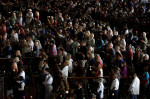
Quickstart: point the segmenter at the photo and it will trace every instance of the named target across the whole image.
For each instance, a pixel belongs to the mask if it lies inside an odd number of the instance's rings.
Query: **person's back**
[[[75,90],[75,91],[76,98],[74,99],[83,99],[83,91],[82,84],[80,83],[78,83],[78,89]]]

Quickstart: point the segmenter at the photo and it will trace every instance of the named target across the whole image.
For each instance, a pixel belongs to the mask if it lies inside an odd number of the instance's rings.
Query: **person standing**
[[[117,77],[119,76],[115,73],[113,75],[113,80],[110,88],[112,96],[112,99],[118,99],[118,93],[119,85],[119,81]]]
[[[57,48],[55,44],[55,42],[56,41],[52,40],[50,42],[50,56],[57,56]]]
[[[130,99],[137,99],[137,95],[139,95],[140,86],[140,82],[139,78],[138,78],[136,73],[133,73],[132,75],[133,79],[131,85],[130,83],[129,92],[131,94],[130,97]]]
[[[78,89],[76,89],[74,93],[76,94],[76,98],[74,99],[83,99],[83,92],[82,83],[80,82],[78,82]]]
[[[45,86],[45,99],[50,99],[48,98],[52,97],[52,92],[53,88],[52,84],[53,82],[53,78],[51,74],[49,73],[49,69],[47,67],[45,71],[47,74],[45,78],[45,81],[43,83]]]
[[[140,89],[141,87],[140,91],[141,89],[141,96],[144,98],[143,96],[147,96],[148,98],[148,93],[149,87],[148,89],[149,81],[149,76],[148,67],[145,67],[144,69],[144,73],[141,80],[141,84]]]
[[[99,96],[97,96],[97,99],[103,99],[104,97],[104,86],[103,81],[104,80],[100,79],[98,89],[97,87],[97,92]]]
[[[23,76],[19,76],[16,83],[17,83],[17,94],[16,98],[19,99],[25,99],[22,97],[25,97],[25,84]]]

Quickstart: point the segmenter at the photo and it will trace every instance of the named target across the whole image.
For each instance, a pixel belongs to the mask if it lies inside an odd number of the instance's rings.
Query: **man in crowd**
[[[119,81],[117,77],[119,76],[115,73],[113,76],[113,80],[110,88],[112,97],[114,98],[112,99],[118,99],[118,95],[119,85]]]
[[[140,82],[139,78],[138,78],[136,73],[133,73],[132,76],[133,79],[131,84],[130,85],[129,91],[130,95],[130,99],[137,99],[137,95],[139,95],[140,91]]]

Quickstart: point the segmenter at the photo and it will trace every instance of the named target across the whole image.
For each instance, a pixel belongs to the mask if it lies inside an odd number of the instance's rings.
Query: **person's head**
[[[68,25],[70,27],[72,27],[72,22],[69,22]]]
[[[149,56],[150,55],[146,54],[145,53],[144,60],[149,60]]]
[[[52,39],[50,42],[51,45],[54,45],[55,43],[54,39],[53,41]]]
[[[3,38],[1,34],[0,37],[1,40]]]
[[[77,29],[78,29],[78,23],[75,23],[74,28]]]
[[[35,41],[34,45],[37,46],[39,45],[38,41]]]
[[[118,76],[118,74],[116,73],[114,73],[112,78],[113,78],[114,81]]]
[[[24,67],[20,67],[20,72],[24,71]]]
[[[10,41],[7,41],[6,44],[8,46],[10,46]]]
[[[78,82],[77,86],[78,84],[78,88],[82,87],[82,83],[80,82]]]
[[[32,37],[27,37],[27,41],[31,42],[32,41]]]
[[[16,17],[16,13],[14,11],[12,14],[12,17]]]
[[[82,41],[81,44],[81,46],[86,46],[86,42],[84,41]]]
[[[96,54],[95,58],[96,56],[96,61],[99,62],[100,62],[101,58],[99,54]]]
[[[94,94],[92,94],[92,99],[96,99],[96,95]]]
[[[19,81],[23,81],[24,80],[23,76],[19,76],[18,79]]]
[[[39,11],[36,11],[35,14],[37,16],[39,16]]]
[[[18,15],[18,17],[22,17],[22,12],[19,12]]]
[[[58,13],[58,17],[61,18],[62,17],[62,13]]]
[[[13,29],[12,28],[11,35],[14,35],[15,34],[15,30]]]
[[[125,67],[126,66],[126,62],[124,60],[121,64],[121,67]]]
[[[90,35],[91,40],[92,39],[94,38],[94,34],[92,32]]]
[[[104,35],[107,35],[107,30],[106,29],[103,31]]]
[[[15,57],[14,60],[14,62],[18,62],[17,63],[20,61],[19,57]]]
[[[143,32],[142,36],[143,34],[143,37],[146,37],[146,32]]]
[[[109,43],[108,48],[109,49],[113,48],[113,44],[111,43]]]
[[[49,68],[45,68],[45,72],[49,73],[50,72]]]
[[[28,12],[32,12],[32,9],[28,9]]]
[[[90,37],[91,33],[88,29],[86,32],[85,30],[85,35],[86,37]]]
[[[121,41],[124,41],[125,39],[125,37],[123,35],[121,38]]]
[[[113,31],[110,29],[108,32],[109,35],[113,35]]]
[[[87,54],[87,58],[90,58],[88,59],[93,58],[92,55],[92,53],[88,51]]]
[[[123,58],[122,54],[118,54],[117,57],[118,60],[121,60]]]
[[[133,79],[134,78],[138,75],[134,72],[132,74]]]
[[[115,51],[118,52],[120,51],[120,46],[116,45],[115,47]]]
[[[44,60],[43,64],[46,65],[48,64],[48,60]]]
[[[64,66],[68,66],[69,65],[69,61],[67,59],[64,63]]]
[[[82,32],[82,28],[83,30],[82,26],[79,26],[79,32]]]
[[[71,59],[71,54],[67,54],[66,58],[67,60]]]
[[[145,68],[144,66],[144,71],[147,72],[148,72],[148,66],[146,66]]]
[[[120,41],[120,35],[118,35],[116,39],[118,41]]]
[[[20,50],[16,50],[15,55],[16,53],[16,55],[21,57],[22,56]]]

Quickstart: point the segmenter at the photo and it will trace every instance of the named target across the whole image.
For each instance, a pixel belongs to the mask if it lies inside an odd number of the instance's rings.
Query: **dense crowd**
[[[39,86],[40,94],[39,99],[52,97],[56,96],[56,99],[65,99],[69,93],[76,99],[83,99],[84,97],[88,99],[85,95],[85,90],[82,86],[82,82],[78,81],[75,85],[76,87],[71,86],[70,82],[68,81],[68,77],[100,77],[100,79],[94,80],[87,80],[89,91],[88,97],[92,98],[101,99],[105,98],[104,93],[104,83],[107,82],[103,76],[108,76],[112,77],[112,83],[110,87],[110,98],[117,99],[120,83],[120,79],[131,76],[131,81],[128,92],[130,95],[131,99],[137,99],[137,95],[139,95],[147,90],[149,86],[149,66],[150,44],[150,33],[149,29],[150,21],[150,8],[148,5],[148,0],[26,0],[14,0],[14,2],[6,1],[5,2],[1,1],[0,4],[7,10],[1,12],[0,17],[0,58],[13,58],[12,68],[11,73],[12,87],[14,99],[25,99],[25,89],[24,89],[26,82],[25,72],[22,60],[22,57],[39,57],[40,59],[38,69],[40,88]],[[57,57],[56,64],[48,64],[48,57]],[[19,6],[19,10],[12,10],[11,7],[5,8],[5,5],[14,6]],[[54,13],[52,16],[44,16],[39,13],[41,12]],[[53,82],[56,81],[58,86],[57,88],[58,89],[53,89]],[[55,65],[56,72],[52,71],[51,66]],[[57,93],[53,94],[53,90],[56,90]],[[8,94],[9,99],[12,95]],[[72,87],[74,90],[69,91]],[[142,76],[139,80],[138,76]]]

